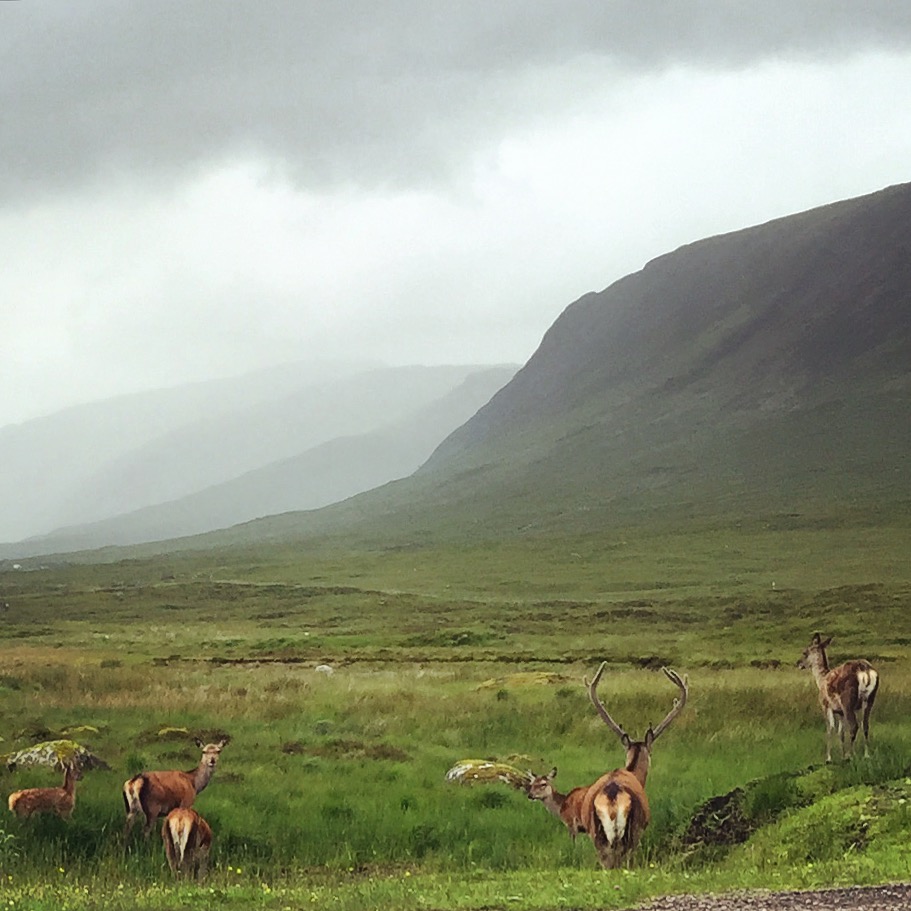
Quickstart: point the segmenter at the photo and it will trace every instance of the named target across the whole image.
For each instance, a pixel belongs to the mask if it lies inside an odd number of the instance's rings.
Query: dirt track
[[[822,909],[833,909],[837,911],[911,911],[911,884],[872,887],[857,887],[841,889],[779,893],[746,893],[724,896],[673,896],[658,900],[643,907],[642,911],[806,911]]]

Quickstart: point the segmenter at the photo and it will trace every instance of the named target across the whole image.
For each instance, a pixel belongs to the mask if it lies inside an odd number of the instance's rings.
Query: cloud
[[[5,252],[0,291],[5,356],[0,361],[0,426],[74,403],[123,392],[230,374],[310,356],[404,363],[524,361],[565,305],[682,243],[909,179],[911,128],[899,88],[911,82],[910,7],[900,3],[570,2],[317,2],[32,0],[0,5],[0,247]]]
[[[604,82],[681,67],[735,70],[768,59],[816,59],[876,49],[891,50],[911,47],[911,6],[892,2],[710,2],[518,0],[466,0],[457,4],[419,0],[350,0],[344,4],[281,0],[168,0],[131,4],[107,0],[37,0],[0,6],[0,100],[5,118],[0,130],[0,200],[21,201],[37,195],[137,180],[179,182],[209,168],[239,161],[264,160],[299,187],[426,187],[456,179],[475,150],[493,147],[513,130],[547,120],[567,105],[565,93],[555,90],[572,66],[579,100],[604,89]]]

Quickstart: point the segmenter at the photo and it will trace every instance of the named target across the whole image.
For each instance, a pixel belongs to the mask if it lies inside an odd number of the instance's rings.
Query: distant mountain
[[[658,258],[599,293],[588,294],[568,307],[547,333],[533,358],[486,406],[447,439],[413,477],[318,512],[272,518],[199,541],[213,545],[334,533],[371,535],[386,542],[414,538],[583,533],[626,523],[720,518],[727,522],[785,516],[804,521],[831,520],[865,511],[908,515],[911,495],[911,183],[688,245]]]
[[[0,540],[14,540],[50,530],[75,517],[67,505],[75,495],[109,464],[129,453],[183,428],[268,401],[312,385],[363,372],[373,365],[326,362],[298,362],[267,368],[239,376],[126,395],[72,407],[29,421],[0,427]]]
[[[318,510],[281,514],[157,548],[242,546],[295,541],[331,534],[374,545],[395,546],[445,539],[471,542],[514,535],[565,535],[601,532],[633,523],[780,522],[827,526],[853,521],[909,520],[911,503],[911,183],[691,244],[653,260],[640,271],[571,303],[546,334],[533,358],[479,412],[446,438],[421,468],[408,477]]]
[[[66,528],[20,544],[18,553],[37,553],[80,550],[114,544],[129,544],[191,535],[274,514],[321,507],[413,473],[430,455],[441,440],[470,417],[513,376],[517,368],[504,366],[471,372],[457,387],[410,413],[363,434],[337,437],[295,456],[272,463],[187,496],[88,525]]]
[[[124,397],[66,410],[55,415],[0,430],[0,498],[0,533],[10,539],[46,534],[57,528],[96,522],[186,497],[307,451],[339,437],[373,432],[402,420],[444,396],[483,368],[476,366],[419,366],[368,369],[329,365],[295,365],[232,379]],[[515,367],[499,375],[504,383]]]

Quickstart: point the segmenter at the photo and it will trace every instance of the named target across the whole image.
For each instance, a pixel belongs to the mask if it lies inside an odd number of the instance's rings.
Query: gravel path
[[[666,897],[643,907],[642,911],[815,911],[819,909],[851,911],[911,911],[911,884],[902,884],[874,887],[856,887],[840,889],[778,893],[744,893],[722,896],[693,896],[687,895]]]

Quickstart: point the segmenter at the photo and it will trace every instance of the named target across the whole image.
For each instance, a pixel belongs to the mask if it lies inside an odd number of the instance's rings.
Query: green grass
[[[911,758],[911,681],[907,533],[899,529],[754,529],[644,535],[427,550],[347,553],[325,549],[198,554],[0,574],[0,597],[12,605],[0,628],[0,751],[72,729],[112,766],[81,781],[74,820],[1,818],[0,871],[12,908],[63,908],[291,907],[382,908],[625,908],[649,896],[680,891],[857,882],[909,878],[902,842]],[[443,782],[446,770],[460,758],[491,756],[543,771],[556,764],[563,789],[584,783],[622,762],[622,748],[591,709],[581,680],[603,660],[610,662],[601,690],[615,717],[634,735],[665,714],[675,693],[658,669],[664,662],[690,675],[691,695],[687,709],[656,745],[648,789],[654,817],[631,870],[604,874],[584,837],[573,845],[557,820],[504,785],[459,786]],[[158,836],[122,851],[121,782],[140,768],[190,768],[199,754],[188,738],[168,728],[232,734],[212,783],[196,803],[216,831],[212,874],[201,886],[170,884]],[[874,757],[825,769],[823,724],[812,680],[793,663],[816,628],[834,634],[832,658],[868,657],[881,669],[883,684],[873,720]],[[705,847],[685,843],[691,820],[708,799],[735,791],[749,839]],[[0,773],[4,790],[58,782],[47,769]],[[320,662],[336,668],[331,677],[313,671]]]

